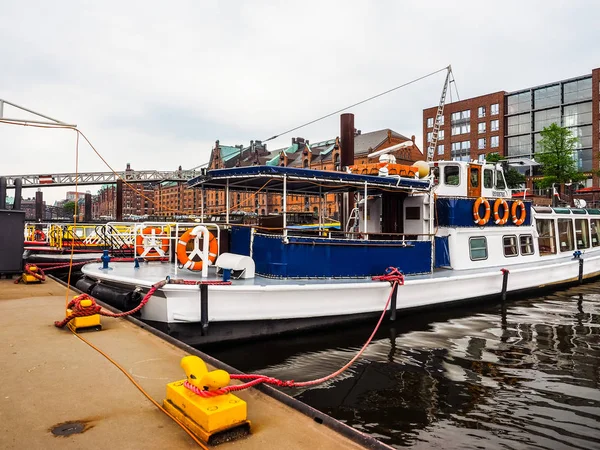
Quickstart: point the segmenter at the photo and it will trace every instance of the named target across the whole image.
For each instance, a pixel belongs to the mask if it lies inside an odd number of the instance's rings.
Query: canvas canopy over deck
[[[284,229],[286,225],[286,198],[288,194],[319,196],[326,194],[345,193],[354,191],[362,193],[364,198],[384,192],[428,192],[431,186],[430,181],[410,178],[394,177],[383,177],[342,172],[282,167],[278,166],[254,166],[225,169],[217,169],[208,171],[206,175],[199,176],[188,181],[189,187],[214,188],[225,189],[227,217],[230,211],[229,196],[229,191],[262,191],[282,194],[283,203]],[[202,214],[205,205],[201,204]],[[366,207],[364,212],[366,224]]]

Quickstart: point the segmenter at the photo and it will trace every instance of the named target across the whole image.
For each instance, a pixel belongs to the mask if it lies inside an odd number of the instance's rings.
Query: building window
[[[499,146],[499,136],[492,136],[491,139],[491,148],[495,148]]]
[[[499,104],[497,103],[491,105],[491,115],[498,115],[499,113]]]
[[[444,125],[445,121],[445,120],[443,115],[439,117],[439,123],[441,125],[439,126]]]
[[[434,118],[427,118],[427,128],[432,128],[434,123]]]
[[[437,154],[439,155],[443,155],[444,153],[444,144],[441,144],[437,146]]]
[[[527,133],[531,133],[531,118],[529,113],[524,114],[513,116],[508,117],[507,122],[507,134],[510,135]]]
[[[521,113],[526,112],[531,110],[531,91],[527,91],[519,94],[514,94],[507,97],[507,113],[508,115]]]
[[[563,84],[563,91],[564,103],[569,103],[578,101],[587,100],[592,98],[592,78],[587,78],[585,79],[571,82]]]
[[[479,154],[478,157],[478,162],[482,163],[485,162],[486,156],[485,154]]]
[[[520,247],[521,255],[532,255],[534,252],[533,243],[533,239],[532,235],[520,235],[519,237],[520,243]]]
[[[592,102],[583,103],[574,105],[565,106],[563,110],[563,126],[568,127],[592,123]]]
[[[431,142],[433,134],[432,132],[428,132],[427,135],[427,142]]]
[[[483,260],[487,259],[487,242],[485,237],[473,237],[469,239],[470,258],[474,261],[479,260]]]
[[[491,131],[498,131],[499,129],[499,120],[492,120],[490,123],[490,127]]]
[[[534,108],[537,109],[560,105],[560,85],[555,85],[547,87],[534,90]]]
[[[503,239],[504,256],[509,257],[518,256],[517,241],[517,240],[516,236],[504,236]]]
[[[453,125],[451,130],[451,134],[453,135],[466,134],[470,133],[470,123],[465,123],[461,124]]]
[[[560,108],[547,109],[549,110],[539,111],[534,113],[534,131],[541,131],[545,127],[550,125],[553,123],[560,124],[561,119]]]
[[[444,130],[439,130],[438,136],[438,140],[444,140],[444,134],[445,136]]]
[[[486,131],[486,123],[484,122],[480,122],[482,123],[478,123],[478,133],[485,133]]]
[[[478,109],[478,117],[480,118],[485,117],[486,113],[486,107],[484,106],[480,106]]]
[[[451,150],[451,159],[457,161],[470,161],[470,141],[463,141],[461,142],[453,142]]]
[[[452,113],[451,117],[451,121],[452,123],[470,119],[470,110],[465,110],[458,112]]]
[[[478,141],[478,149],[485,149],[486,147],[486,138],[479,138]]]

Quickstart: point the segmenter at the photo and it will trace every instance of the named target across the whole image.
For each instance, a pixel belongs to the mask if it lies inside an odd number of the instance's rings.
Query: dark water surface
[[[434,313],[416,313],[384,326],[358,362],[335,380],[311,389],[288,391],[296,398],[395,447],[432,448],[568,448],[585,449],[600,448],[600,283],[594,283],[538,297],[482,307],[473,306]],[[283,379],[306,380],[321,377],[336,370],[352,358],[369,336],[375,323],[355,327],[209,350],[210,354],[245,372],[258,372]]]

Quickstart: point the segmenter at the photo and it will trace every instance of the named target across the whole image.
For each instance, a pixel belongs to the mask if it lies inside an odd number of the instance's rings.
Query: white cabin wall
[[[429,233],[429,216],[430,218],[429,206],[430,206],[428,201],[429,197],[425,195],[409,197],[404,200],[403,208],[404,210],[404,234],[414,235],[425,235]],[[419,216],[418,219],[409,219],[407,213],[407,208],[418,208],[419,212]],[[419,237],[428,240],[425,236]]]

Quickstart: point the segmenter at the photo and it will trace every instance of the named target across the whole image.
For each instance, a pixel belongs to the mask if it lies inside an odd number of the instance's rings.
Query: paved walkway
[[[198,448],[194,441],[169,418],[148,401],[120,371],[105,358],[70,332],[54,328],[53,321],[63,319],[67,289],[51,280],[35,285],[15,285],[12,280],[0,280],[0,449],[171,449]],[[186,352],[125,320],[102,317],[103,331],[85,333],[84,337],[109,355],[125,368],[157,402],[162,404],[166,383],[186,377],[178,364]],[[253,388],[239,394],[248,403],[249,417],[252,422],[252,436],[235,442],[219,445],[218,449],[357,449],[362,447]],[[86,424],[85,432],[65,437],[54,436],[50,431],[57,424],[75,421]]]

